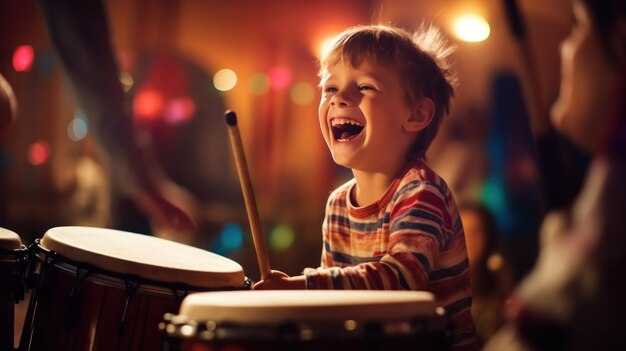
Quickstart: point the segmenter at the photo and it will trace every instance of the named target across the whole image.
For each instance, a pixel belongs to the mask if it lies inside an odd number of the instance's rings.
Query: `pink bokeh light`
[[[22,45],[18,46],[14,52],[12,60],[13,66],[16,72],[26,72],[30,70],[33,64],[34,60],[34,48],[30,45]]]
[[[292,74],[290,70],[285,67],[277,66],[270,69],[269,72],[270,84],[272,88],[280,90],[287,88],[291,84],[292,78]]]

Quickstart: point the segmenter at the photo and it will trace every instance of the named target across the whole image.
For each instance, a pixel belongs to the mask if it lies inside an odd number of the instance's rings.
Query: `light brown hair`
[[[339,35],[336,39],[330,50],[321,57],[319,74],[320,80],[324,81],[328,73],[328,68],[341,62],[345,62],[355,68],[364,60],[371,60],[376,63],[389,65],[397,71],[405,88],[407,103],[412,104],[424,97],[431,99],[434,103],[435,109],[432,122],[420,132],[408,156],[415,159],[423,159],[428,148],[436,135],[442,120],[449,112],[451,98],[454,96],[454,86],[456,82],[456,77],[447,60],[453,49],[447,43],[438,29],[432,26],[422,25],[413,35],[402,29],[385,25],[363,25],[349,28]]]

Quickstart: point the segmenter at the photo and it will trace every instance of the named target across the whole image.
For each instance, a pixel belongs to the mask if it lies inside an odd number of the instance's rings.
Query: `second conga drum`
[[[7,229],[0,228],[0,350],[11,350],[14,346],[14,320],[15,312],[14,308],[16,303],[23,298],[25,286],[24,281],[24,269],[26,265],[28,252],[25,246],[21,242],[19,235]]]
[[[181,301],[189,292],[220,290],[249,289],[250,285],[238,263],[204,250],[155,237],[109,229],[85,227],[57,227],[49,230],[30,248],[39,265],[35,273],[39,275],[38,283],[33,292],[20,344],[21,350],[161,350],[161,343],[158,327],[164,313],[177,311]]]
[[[449,323],[442,309],[436,307],[433,295],[427,292],[403,291],[328,291],[300,290],[296,291],[250,291],[202,293],[191,295],[184,299],[178,315],[166,315],[160,328],[163,333],[165,350],[169,351],[286,350],[450,350],[451,344]]]

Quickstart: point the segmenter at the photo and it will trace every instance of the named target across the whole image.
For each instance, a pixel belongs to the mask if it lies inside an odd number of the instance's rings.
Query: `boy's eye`
[[[331,86],[332,87],[326,87],[324,88],[324,92],[331,93],[333,93],[337,91],[337,89],[336,88]]]
[[[359,90],[375,90],[372,86],[366,85],[360,85],[359,88]]]

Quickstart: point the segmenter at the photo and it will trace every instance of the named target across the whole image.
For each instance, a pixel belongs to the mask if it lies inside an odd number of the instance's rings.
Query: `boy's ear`
[[[404,121],[403,126],[404,130],[408,132],[418,132],[422,130],[428,126],[431,122],[433,118],[435,109],[434,102],[429,98],[421,98],[416,102],[414,106],[413,111]]]

